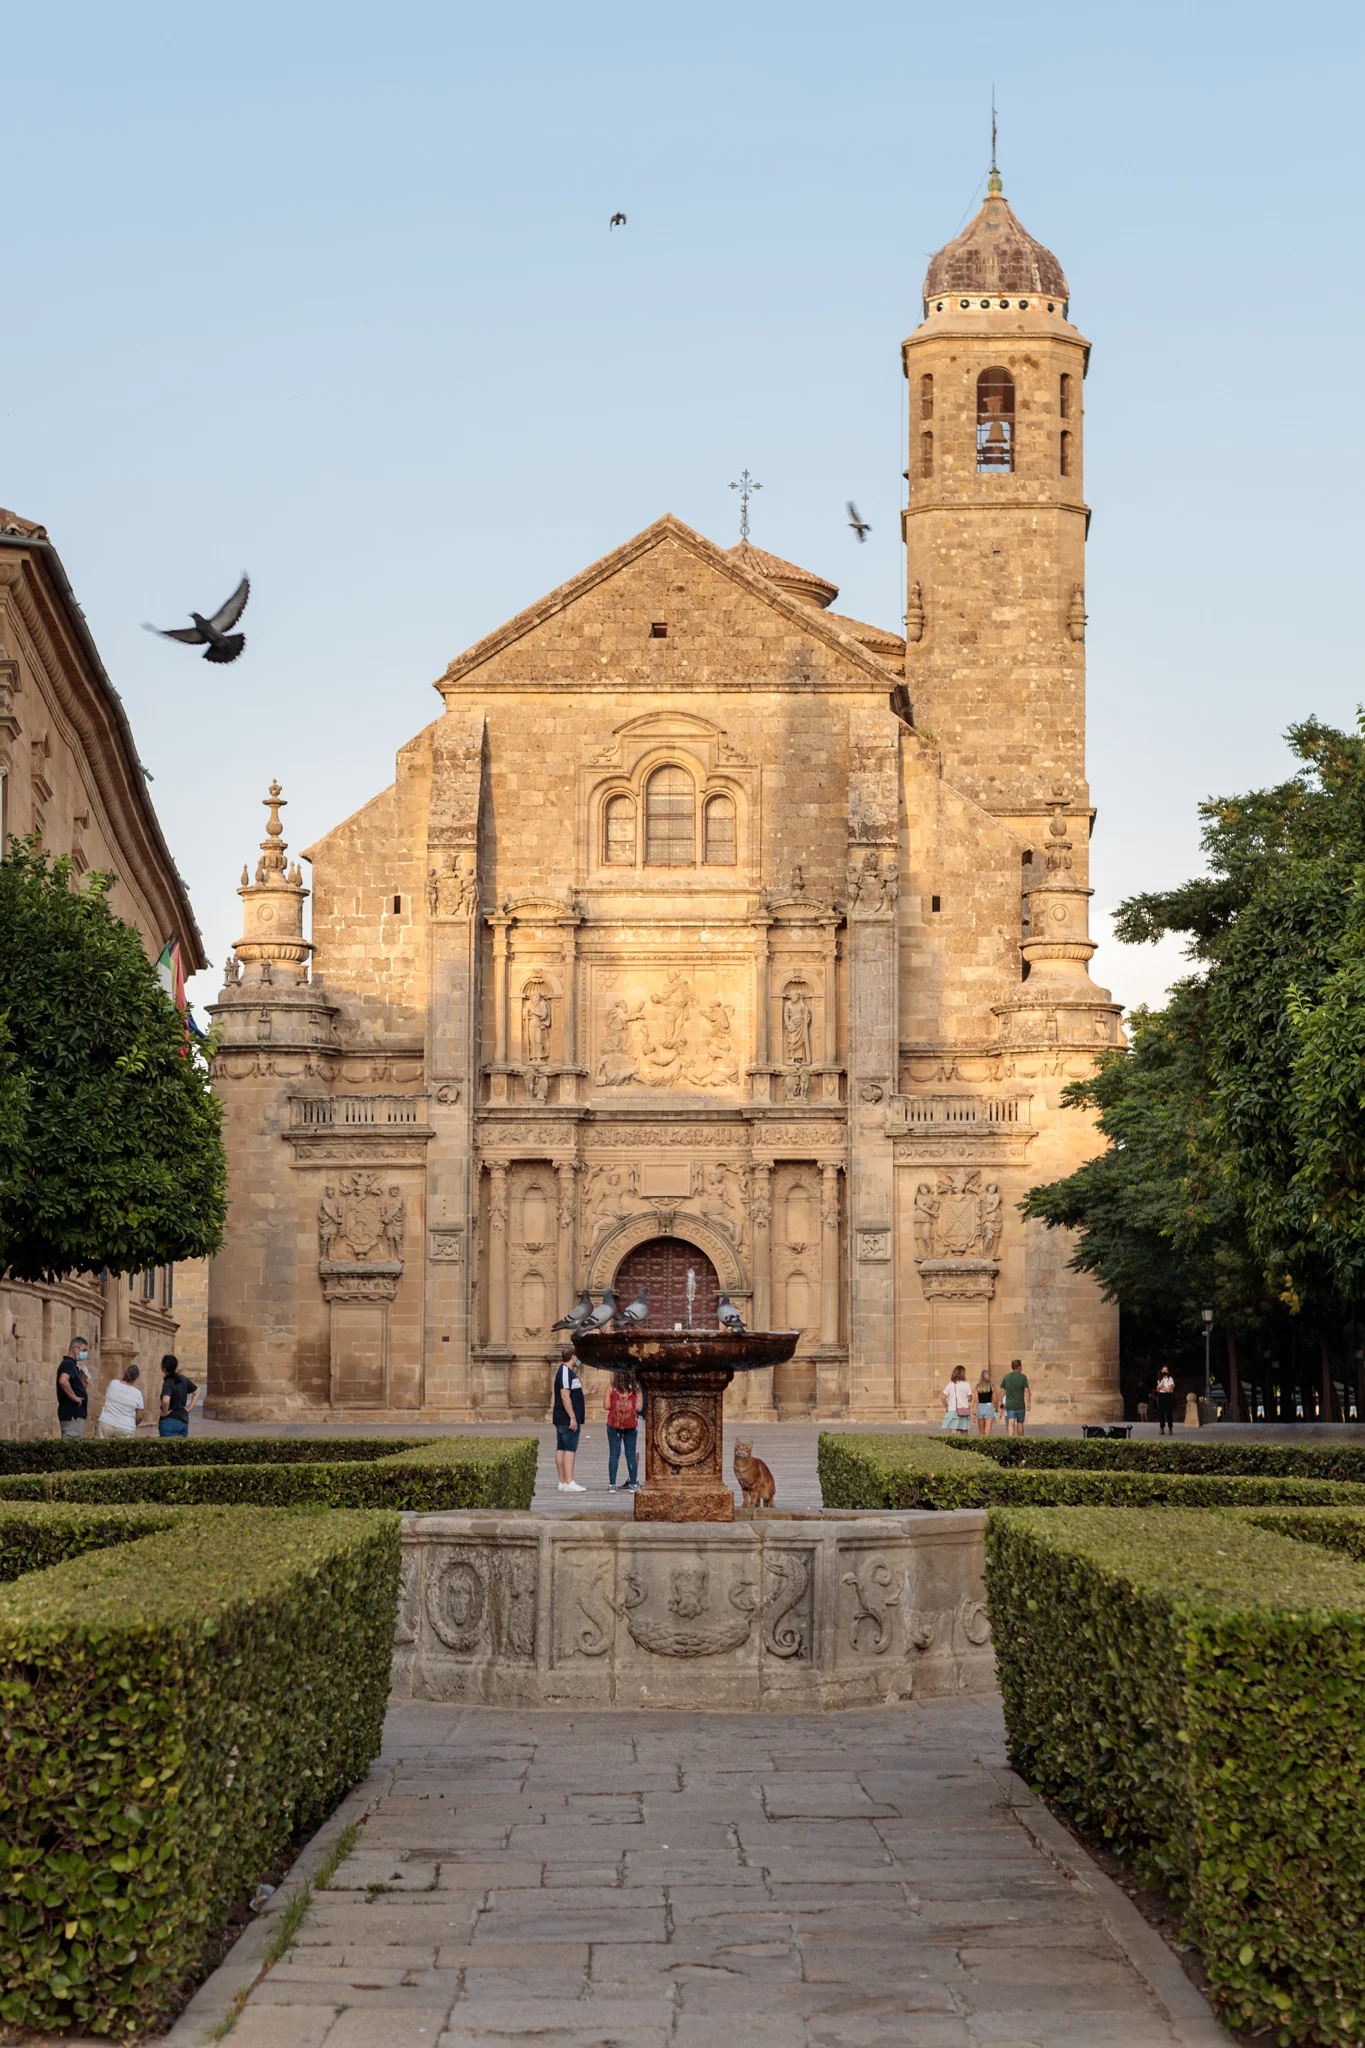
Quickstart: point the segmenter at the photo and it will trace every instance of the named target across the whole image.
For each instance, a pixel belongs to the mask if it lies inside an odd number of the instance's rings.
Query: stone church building
[[[1094,1153],[1094,1128],[1060,1096],[1121,1033],[1118,1007],[1090,978],[1082,389],[1088,355],[1059,262],[1021,228],[995,179],[979,213],[929,264],[920,323],[902,347],[910,416],[904,635],[839,614],[834,584],[746,542],[724,549],[667,515],[460,655],[436,682],[442,713],[398,753],[394,782],[313,846],[311,939],[273,788],[259,862],[242,876],[243,936],[215,1011],[232,1178],[229,1235],[209,1279],[212,1410],[235,1418],[455,1419],[541,1416],[546,1407],[552,1324],[583,1288],[649,1289],[652,1321],[711,1323],[722,1287],[754,1326],[800,1329],[794,1361],[731,1389],[738,1412],[760,1418],[936,1419],[950,1369],[1026,1363],[1038,1420],[1118,1415],[1116,1313],[1068,1263],[1067,1237],[1020,1219],[1020,1195]]]

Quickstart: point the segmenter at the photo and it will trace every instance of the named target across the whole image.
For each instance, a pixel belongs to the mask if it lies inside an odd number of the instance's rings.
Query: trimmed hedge
[[[189,1463],[194,1465],[335,1463],[376,1460],[421,1448],[430,1438],[396,1438],[212,1437],[162,1438],[150,1434],[128,1439],[73,1439],[49,1438],[0,1441],[0,1476],[47,1472]]]
[[[155,1508],[112,1508],[101,1512],[45,1504],[19,1510],[0,1503],[0,1583],[9,1583],[29,1572],[53,1567],[89,1551],[103,1549],[170,1528],[175,1518]]]
[[[122,1469],[51,1471],[0,1479],[0,1501],[16,1499],[115,1503],[150,1502],[183,1505],[250,1505],[348,1509],[381,1508],[424,1512],[469,1509],[529,1509],[534,1488],[538,1448],[535,1438],[451,1438],[427,1439],[398,1453],[339,1462],[248,1462],[194,1463],[187,1459],[139,1461]]]
[[[216,1929],[298,1833],[317,1824],[378,1753],[388,1688],[398,1589],[399,1523],[395,1515],[199,1510],[169,1514],[154,1534],[134,1533],[131,1515],[123,1542],[25,1576],[0,1591],[0,1699],[5,1735],[0,1833],[0,2017],[12,2024],[129,2036],[163,2018],[178,1989],[203,1963]],[[34,1563],[43,1561],[64,1527],[73,1546],[96,1528],[107,1545],[114,1523],[79,1509],[0,1509],[11,1557],[29,1540]]]
[[[1238,1517],[1253,1524],[1300,1540],[1316,1542],[1344,1553],[1358,1564],[1365,1564],[1365,1515],[1353,1510],[1311,1509],[1297,1511],[1287,1510],[1241,1510]]]
[[[1112,1471],[1012,1469],[993,1461],[964,1458],[950,1441],[936,1436],[820,1433],[817,1461],[824,1507],[887,1510],[982,1508],[998,1505],[1153,1506],[1215,1507],[1284,1504],[1311,1508],[1365,1504],[1365,1486],[1306,1479]]]
[[[1358,2044],[1365,2021],[1365,1780],[1360,1761],[1365,1658],[1365,1570],[1347,1558],[1260,1526],[1262,1515],[1005,1510],[986,1522],[987,1584],[1012,1762],[1030,1784],[1108,1840],[1137,1873],[1166,1887],[1205,1958],[1212,1993],[1230,2026],[1271,2032],[1280,2043]]]
[[[1045,1437],[984,1438],[945,1434],[941,1441],[959,1453],[966,1450],[1004,1466],[1053,1469],[1076,1467],[1087,1469],[1302,1478],[1365,1483],[1365,1444],[1259,1443],[1241,1440],[1089,1439]]]

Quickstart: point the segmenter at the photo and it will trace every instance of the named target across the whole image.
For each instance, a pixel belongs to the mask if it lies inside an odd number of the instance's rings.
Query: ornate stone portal
[[[734,1335],[721,1332],[644,1330],[579,1331],[573,1343],[583,1363],[605,1370],[630,1370],[645,1388],[645,1480],[634,1496],[634,1519],[645,1522],[728,1522],[734,1519],[734,1495],[723,1461],[723,1405],[725,1390],[736,1373],[761,1370],[785,1363],[795,1352],[799,1331],[756,1332]]]

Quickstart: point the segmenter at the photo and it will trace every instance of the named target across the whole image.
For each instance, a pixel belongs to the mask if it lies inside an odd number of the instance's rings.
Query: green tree
[[[134,929],[114,917],[106,902],[108,879],[93,872],[78,882],[71,860],[51,857],[34,841],[11,840],[9,856],[0,866],[0,1268],[23,1280],[52,1279],[64,1272],[102,1269],[126,1272],[209,1254],[220,1245],[226,1205],[226,1168],[221,1136],[221,1106],[211,1092],[203,1059],[186,1045],[183,1020],[165,993]]]
[[[1324,1344],[1353,1318],[1365,1272],[1365,739],[1308,719],[1287,734],[1301,770],[1278,787],[1202,805],[1208,873],[1175,890],[1141,895],[1121,905],[1114,928],[1129,943],[1182,932],[1196,969],[1160,1011],[1134,1014],[1131,1046],[1070,1092],[1075,1104],[1096,1109],[1110,1149],[1070,1179],[1032,1191],[1025,1212],[1081,1231],[1074,1265],[1093,1272],[1111,1296],[1142,1312],[1167,1298],[1185,1308],[1209,1298],[1226,1326],[1248,1328],[1286,1308]]]

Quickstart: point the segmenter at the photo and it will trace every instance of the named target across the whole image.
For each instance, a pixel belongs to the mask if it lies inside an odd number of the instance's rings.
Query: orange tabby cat
[[[737,1441],[734,1448],[733,1468],[742,1490],[742,1505],[749,1508],[772,1506],[775,1498],[775,1482],[772,1472],[764,1461],[752,1456],[752,1443]]]

